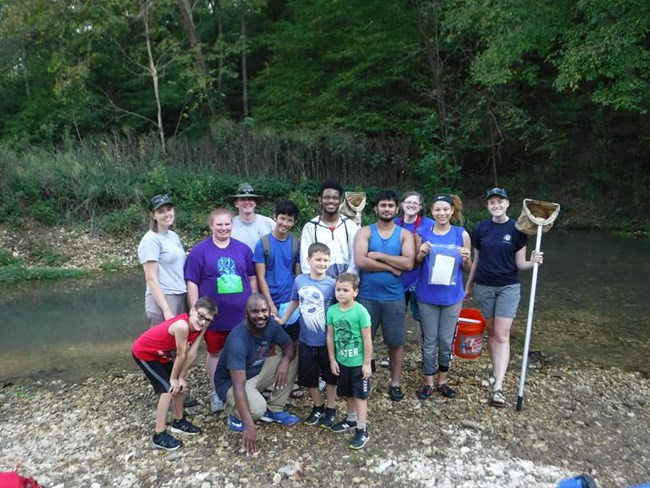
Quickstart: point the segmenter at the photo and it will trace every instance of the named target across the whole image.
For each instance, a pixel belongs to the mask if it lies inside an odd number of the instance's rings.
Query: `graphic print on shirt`
[[[357,357],[363,354],[362,342],[361,337],[355,337],[351,330],[352,328],[351,324],[346,320],[342,320],[335,323],[334,326],[335,348],[337,356],[344,358],[352,358]]]
[[[253,363],[253,367],[259,365],[264,362],[267,356],[269,349],[269,343],[266,341],[262,341],[257,343],[255,354],[255,358]]]
[[[304,321],[304,325],[312,332],[319,332],[324,330],[324,325],[326,321],[325,299],[321,290],[314,286],[305,286],[299,290],[299,304],[300,312]]]
[[[217,293],[222,294],[243,293],[243,285],[242,278],[237,274],[235,261],[229,257],[220,257],[217,262],[217,268],[220,275],[217,280]]]

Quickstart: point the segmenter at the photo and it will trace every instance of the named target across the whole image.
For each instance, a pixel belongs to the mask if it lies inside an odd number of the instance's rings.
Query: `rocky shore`
[[[248,458],[239,451],[239,435],[229,431],[224,416],[207,413],[208,382],[202,367],[197,365],[190,374],[192,393],[201,404],[188,410],[193,422],[204,428],[200,436],[185,436],[182,449],[170,453],[154,449],[151,443],[155,398],[143,375],[134,370],[101,373],[76,385],[57,381],[5,385],[0,392],[0,436],[2,443],[0,470],[15,470],[35,478],[46,487],[242,487],[246,486],[359,487],[555,487],[559,480],[581,473],[590,473],[601,487],[623,487],[648,482],[648,447],[650,443],[650,383],[638,373],[587,370],[578,365],[556,364],[549,358],[532,359],[523,409],[515,412],[518,370],[515,356],[506,387],[508,408],[498,409],[488,406],[484,375],[487,365],[485,357],[477,361],[456,361],[452,370],[453,382],[460,395],[452,401],[437,395],[423,402],[415,398],[420,379],[417,353],[412,347],[406,356],[404,382],[407,399],[395,404],[387,396],[388,369],[376,372],[369,405],[371,441],[365,450],[356,453],[345,448],[347,437],[300,424],[286,428],[277,424],[260,426],[260,451]],[[310,401],[303,397],[288,408],[304,418],[310,412]],[[337,412],[342,416],[345,406],[340,400]]]

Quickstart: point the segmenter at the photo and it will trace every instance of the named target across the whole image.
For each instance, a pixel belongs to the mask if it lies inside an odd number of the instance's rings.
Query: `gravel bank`
[[[371,440],[365,451],[353,452],[346,449],[346,437],[299,424],[294,426],[264,425],[259,429],[261,451],[249,458],[240,454],[238,435],[229,431],[223,416],[207,414],[207,379],[200,365],[189,374],[194,395],[202,404],[189,410],[194,422],[204,428],[202,435],[184,438],[186,444],[178,451],[170,453],[155,450],[150,443],[155,399],[143,376],[134,370],[105,373],[73,385],[60,382],[28,382],[5,386],[0,392],[0,436],[2,443],[0,470],[18,469],[24,475],[34,476],[46,487],[229,487],[251,486],[356,487],[555,487],[558,481],[579,473],[590,473],[602,487],[623,487],[650,481],[647,452],[650,441],[650,383],[639,374],[611,370],[588,370],[581,366],[556,364],[548,358],[532,362],[523,411],[515,412],[517,380],[511,373],[507,387],[509,408],[495,409],[487,405],[487,388],[481,385],[487,361],[456,361],[451,375],[460,395],[452,401],[437,395],[422,403],[415,396],[420,380],[416,350],[408,351],[403,385],[408,397],[400,403],[392,403],[386,395],[387,369],[377,371],[369,406]],[[305,418],[311,408],[308,399],[297,400],[289,409]],[[514,358],[512,366],[516,372],[518,358]],[[345,406],[339,402],[339,415]]]

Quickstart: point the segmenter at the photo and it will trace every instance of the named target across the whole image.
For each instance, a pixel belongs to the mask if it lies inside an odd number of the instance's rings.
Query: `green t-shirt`
[[[362,366],[364,361],[364,349],[362,335],[362,329],[371,327],[371,319],[369,313],[366,308],[356,301],[353,307],[345,311],[341,311],[338,302],[327,309],[327,327],[333,327],[334,337],[335,355],[338,363],[348,367],[355,367]]]

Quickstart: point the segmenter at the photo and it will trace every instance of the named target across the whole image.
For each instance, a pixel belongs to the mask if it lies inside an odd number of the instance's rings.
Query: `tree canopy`
[[[47,144],[119,135],[158,134],[164,149],[165,140],[183,134],[191,137],[209,134],[225,120],[281,130],[339,131],[371,137],[400,137],[417,150],[417,160],[405,162],[432,187],[451,187],[467,171],[489,172],[496,183],[500,175],[526,168],[551,168],[559,173],[611,174],[613,167],[647,181],[647,114],[650,107],[650,4],[642,0],[485,0],[386,0],[379,5],[375,0],[135,0],[0,0],[0,142]]]

